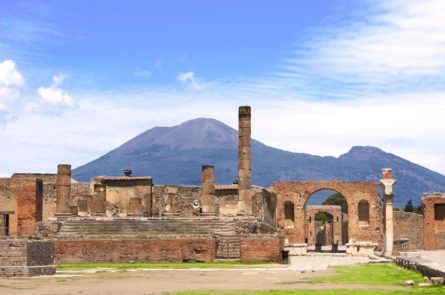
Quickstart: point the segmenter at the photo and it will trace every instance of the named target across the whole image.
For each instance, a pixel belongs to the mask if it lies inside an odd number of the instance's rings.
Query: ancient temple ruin
[[[80,183],[71,178],[71,166],[67,164],[58,165],[56,174],[33,174],[19,173],[0,180],[0,249],[0,274],[38,274],[55,272],[54,262],[123,261],[213,261],[217,259],[238,259],[242,261],[268,261],[281,262],[284,258],[292,263],[293,257],[322,249],[322,246],[328,246],[328,251],[342,251],[349,255],[369,255],[377,252],[391,257],[394,251],[423,247],[423,231],[416,236],[410,235],[408,228],[418,223],[418,218],[393,212],[393,186],[395,182],[391,169],[382,169],[382,182],[320,181],[277,181],[269,189],[252,184],[251,128],[251,107],[241,105],[238,115],[239,123],[238,180],[231,184],[216,185],[214,170],[219,168],[202,162],[201,186],[160,185],[150,176],[133,176],[129,169],[120,176],[98,176],[85,183]],[[445,203],[443,195],[424,196],[426,206],[425,223],[425,249],[443,248],[443,207]],[[324,189],[332,190],[342,195],[347,203],[347,212],[342,212],[340,206],[309,206],[308,201],[315,193]],[[326,212],[332,216],[329,222],[317,223],[315,217],[318,212]],[[19,243],[22,251],[18,260],[11,259],[15,243]],[[28,250],[38,248],[42,251]]]

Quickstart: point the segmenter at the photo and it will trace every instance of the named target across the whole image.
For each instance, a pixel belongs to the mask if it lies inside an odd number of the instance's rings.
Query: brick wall
[[[333,190],[343,195],[348,204],[348,235],[349,239],[361,240],[366,241],[380,242],[381,223],[378,187],[378,183],[364,182],[336,181],[305,181],[301,182],[277,182],[272,185],[277,198],[277,223],[278,227],[290,243],[303,243],[307,235],[305,232],[305,217],[304,210],[306,203],[315,192],[325,189],[329,190]],[[294,228],[285,228],[284,207],[284,202],[292,202],[294,206],[295,225]],[[358,216],[358,206],[361,201],[367,201],[369,205],[369,222],[365,224],[360,224]]]
[[[0,276],[22,276],[45,275],[54,274],[56,269],[53,264],[52,247],[52,241],[19,239],[9,239],[7,240],[0,240]]]
[[[16,213],[17,217],[17,237],[27,237],[34,234],[36,230],[36,221],[41,220],[41,214],[39,217],[38,214],[42,211],[37,209],[37,204],[41,204],[41,201],[37,200],[42,198],[41,190],[40,188],[41,184],[41,180],[33,179],[22,179],[15,179],[13,182],[13,190],[16,197],[17,205],[17,209]]]
[[[281,242],[280,238],[276,237],[268,237],[249,237],[241,238],[240,243],[240,257],[241,261],[271,261],[279,263],[281,262]]]
[[[27,240],[0,240],[0,266],[22,266],[27,265]]]
[[[439,211],[443,211],[440,205],[445,205],[445,193],[431,193],[433,194],[428,194],[423,197],[422,200],[424,207],[424,246],[425,250],[445,249],[445,213]]]
[[[423,249],[424,247],[424,235],[423,220],[423,216],[415,213],[400,211],[394,211],[393,214],[394,236],[394,251],[414,250]],[[408,242],[402,242],[407,238]]]
[[[56,262],[117,262],[140,261],[214,261],[216,253],[216,239],[210,238],[176,238],[154,239],[133,239],[71,240],[58,240],[54,241],[54,256]]]

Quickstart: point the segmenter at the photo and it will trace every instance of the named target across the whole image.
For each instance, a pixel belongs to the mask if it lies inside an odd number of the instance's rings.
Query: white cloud
[[[32,102],[0,132],[0,142],[8,142],[8,146],[0,144],[0,153],[8,156],[0,158],[0,174],[9,174],[16,171],[54,171],[57,163],[69,161],[76,167],[106,153],[137,134],[155,126],[171,126],[196,117],[213,117],[237,128],[237,106],[251,104],[253,112],[253,137],[271,146],[296,152],[336,156],[346,152],[353,145],[367,145],[376,146],[414,162],[445,174],[445,136],[445,28],[442,1],[397,1],[371,2],[375,7],[372,13],[359,21],[352,21],[339,29],[322,30],[311,36],[291,59],[283,65],[283,71],[273,75],[226,83],[210,84],[199,79],[193,71],[177,74],[178,81],[195,92],[167,90],[153,87],[149,90],[88,93],[75,92],[77,108],[69,108],[63,116],[50,116]],[[39,87],[39,94],[55,104],[73,104],[73,99],[61,89],[64,77],[56,76],[51,87]],[[327,100],[326,96],[340,98]]]
[[[369,6],[365,12],[346,22],[341,20],[334,26],[330,23],[329,27],[317,28],[305,39],[299,41],[293,57],[287,60],[278,74],[278,83],[283,87],[289,87],[309,96],[353,98],[359,95],[381,92],[402,92],[444,90],[445,74],[445,18],[443,14],[445,10],[445,2],[441,0],[393,0],[389,1],[368,1]]]
[[[6,60],[0,63],[0,85],[9,86],[21,86],[23,85],[25,81],[23,77],[20,72],[17,71],[15,63],[11,60]]]
[[[66,105],[72,107],[74,104],[74,99],[68,94],[60,88],[58,86],[62,85],[65,78],[63,75],[57,75],[53,77],[53,84],[49,87],[39,87],[37,91],[41,98],[42,98],[43,102],[47,103],[51,105]]]
[[[0,111],[8,109],[7,108],[7,106],[19,96],[19,91],[16,89],[15,89],[8,87],[0,87]]]
[[[197,91],[202,90],[207,86],[207,84],[202,82],[196,77],[194,72],[190,71],[186,72],[178,73],[177,80],[188,87],[189,89]]]
[[[9,104],[13,102],[20,94],[19,90],[18,88],[24,85],[25,81],[21,73],[17,69],[14,61],[10,60],[6,60],[0,63],[0,111],[6,110]]]
[[[237,129],[237,106],[247,104],[252,106],[253,137],[268,145],[287,150],[312,154],[337,156],[348,151],[352,145],[367,145],[376,146],[434,170],[445,173],[445,158],[443,157],[445,116],[445,106],[442,93],[424,93],[420,104],[418,95],[388,96],[363,98],[353,101],[338,101],[334,102],[297,99],[293,96],[284,101],[279,99],[281,94],[259,97],[233,88],[219,88],[214,94],[207,91],[189,93],[160,90],[114,93],[97,93],[85,95],[76,94],[78,107],[68,109],[63,116],[54,116],[32,110],[23,113],[0,133],[0,142],[9,142],[8,146],[0,144],[0,152],[8,156],[0,159],[0,172],[6,174],[19,171],[53,171],[58,163],[68,161],[76,167],[100,156],[147,129],[157,126],[172,126],[187,120],[199,117],[213,117]],[[28,126],[38,126],[38,132]],[[19,163],[14,159],[26,157]]]

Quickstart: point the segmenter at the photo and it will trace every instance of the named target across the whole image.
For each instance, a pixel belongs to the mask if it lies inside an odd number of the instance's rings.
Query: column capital
[[[394,179],[382,179],[381,178],[380,183],[383,187],[384,188],[384,192],[385,196],[393,195],[393,186],[396,182],[396,180]]]

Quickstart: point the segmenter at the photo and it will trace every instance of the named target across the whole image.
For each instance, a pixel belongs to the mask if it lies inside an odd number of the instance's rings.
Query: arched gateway
[[[318,191],[327,189],[339,192],[346,199],[348,206],[348,214],[349,218],[348,227],[348,236],[350,241],[367,241],[375,243],[379,243],[380,229],[380,209],[379,202],[378,183],[368,182],[332,181],[304,181],[300,182],[277,182],[273,184],[273,189],[276,195],[277,201],[277,224],[279,229],[289,243],[305,243],[305,231],[305,207],[306,203],[312,195]],[[367,222],[363,222],[364,203],[369,211],[366,217]],[[293,204],[293,215],[286,213],[286,209],[289,210],[289,204]],[[294,218],[293,222],[285,221],[290,215]]]

